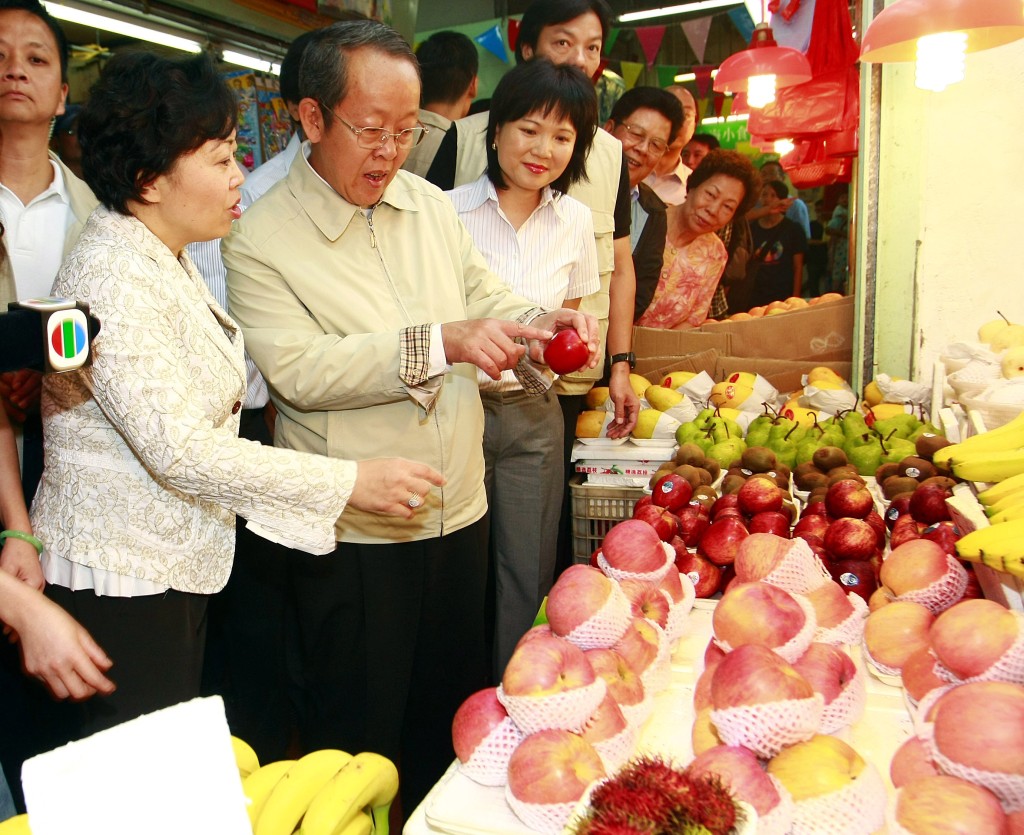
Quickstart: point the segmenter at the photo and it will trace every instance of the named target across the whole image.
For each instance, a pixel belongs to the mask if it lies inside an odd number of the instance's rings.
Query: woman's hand
[[[33,545],[20,539],[9,538],[4,541],[2,551],[0,555],[0,569],[17,578],[38,591],[42,591],[45,585],[38,553]]]
[[[529,358],[538,363],[544,364],[543,353],[548,341],[557,331],[572,328],[576,329],[581,339],[588,345],[589,355],[585,368],[594,368],[600,360],[600,330],[596,319],[592,315],[579,312],[570,308],[560,308],[537,316],[529,323],[533,327],[547,332],[551,335],[545,340],[531,339],[529,343]]]
[[[419,508],[437,499],[431,495],[431,487],[442,487],[446,482],[445,478],[437,471],[425,464],[400,458],[382,458],[359,461],[356,483],[349,500],[350,505],[366,512],[412,519]]]

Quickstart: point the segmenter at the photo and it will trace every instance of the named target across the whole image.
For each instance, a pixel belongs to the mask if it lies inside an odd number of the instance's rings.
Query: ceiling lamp
[[[775,89],[805,82],[812,78],[810,66],[806,56],[798,50],[777,45],[770,27],[766,22],[756,25],[749,49],[730,56],[722,62],[714,79],[713,88],[716,92],[733,93],[745,92],[750,107],[761,108],[775,100]]]
[[[922,89],[937,91],[964,79],[965,53],[979,51],[1002,45],[1024,37],[1024,8],[1020,0],[898,0],[878,14],[871,22],[863,36],[860,61],[870,63],[916,62],[916,85]]]

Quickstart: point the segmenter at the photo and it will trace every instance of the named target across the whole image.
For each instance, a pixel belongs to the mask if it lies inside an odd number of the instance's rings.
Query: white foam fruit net
[[[620,570],[610,565],[604,556],[603,551],[598,552],[597,559],[599,568],[608,576],[615,580],[634,579],[658,584],[664,577],[670,567],[674,567],[675,555],[675,549],[669,544],[662,541],[661,545],[665,556],[664,564],[656,570],[649,572],[637,573]]]
[[[988,789],[996,796],[1006,813],[1024,811],[1024,774],[1017,774],[985,770],[963,764],[951,759],[939,750],[935,742],[933,725],[922,721],[919,733],[932,760],[942,773],[965,780]],[[921,701],[923,706],[926,702],[927,697]]]
[[[486,786],[502,786],[506,784],[508,763],[512,753],[525,736],[511,718],[506,716],[480,743],[465,762],[460,763],[460,771],[474,781]]]
[[[816,630],[816,616],[813,607],[807,599],[799,594],[792,594],[794,599],[805,614],[805,622],[799,631],[783,645],[769,648],[786,661],[791,664],[801,657],[813,641]],[[714,642],[726,652],[731,652],[733,648],[727,642],[716,637]]]
[[[819,730],[824,701],[820,694],[815,693],[812,697],[717,709],[712,709],[711,719],[722,741],[728,745],[740,745],[748,748],[760,757],[770,758],[787,746],[809,739]]]
[[[963,565],[953,556],[946,555],[947,571],[943,576],[925,588],[912,590],[896,596],[895,600],[916,602],[928,608],[932,613],[937,615],[962,599],[967,586],[968,578],[967,572]]]
[[[822,714],[820,731],[828,735],[842,728],[852,725],[860,719],[864,711],[867,697],[866,690],[866,674],[859,666],[855,675],[832,701],[824,705]]]
[[[640,677],[644,687],[645,695],[652,697],[668,687],[671,675],[671,650],[672,646],[665,631],[657,624],[651,623],[658,635],[658,649],[655,657],[646,669],[640,672]]]
[[[863,636],[864,625],[869,612],[868,606],[862,597],[854,592],[848,592],[847,597],[854,609],[848,617],[838,624],[830,627],[817,626],[813,641],[837,646],[855,645],[860,643]]]
[[[497,688],[497,697],[517,726],[527,735],[546,729],[559,729],[578,732],[594,712],[606,694],[607,686],[603,678],[597,677],[594,682],[584,686],[548,695],[519,696],[506,694],[500,684]]]
[[[1012,610],[1018,624],[1018,631],[1017,638],[1007,649],[989,668],[974,676],[960,679],[940,661],[936,660],[934,667],[936,674],[944,680],[953,683],[968,683],[982,681],[1000,681],[1024,684],[1024,613]]]
[[[672,602],[665,630],[668,636],[669,641],[672,645],[685,633],[688,617],[696,598],[695,589],[693,583],[687,575],[680,572],[680,580],[683,590],[683,598],[678,602]]]
[[[645,697],[640,701],[631,705],[619,705],[628,725],[638,731],[651,715],[654,707],[654,700],[652,696],[647,695],[645,690]]]
[[[524,802],[516,798],[508,786],[506,786],[506,799],[510,807],[519,819],[528,827],[534,831],[548,835],[560,835],[569,821],[578,802],[546,804],[537,804]]]
[[[870,653],[862,637],[861,643],[863,655],[866,661],[874,668],[881,673],[888,676],[901,676],[901,668],[889,666],[875,659]]]
[[[633,755],[636,749],[636,744],[638,736],[638,729],[627,722],[627,726],[613,737],[592,744],[599,755],[605,768],[606,773],[612,774],[619,770]]]
[[[792,827],[793,818],[795,813],[795,804],[788,791],[777,778],[772,775],[767,775],[774,785],[779,796],[779,802],[770,810],[764,814],[759,813],[757,823],[757,835],[788,835]]]
[[[884,825],[887,792],[881,776],[873,764],[867,762],[860,775],[847,786],[837,791],[796,802],[792,831],[793,835],[869,835],[878,831]]]
[[[568,635],[562,636],[583,650],[610,647],[624,634],[633,617],[630,602],[617,582],[612,581],[612,590],[604,604],[595,614],[572,630]]]
[[[781,562],[762,580],[791,592],[803,594],[831,581],[831,575],[823,563],[803,538],[796,538]]]

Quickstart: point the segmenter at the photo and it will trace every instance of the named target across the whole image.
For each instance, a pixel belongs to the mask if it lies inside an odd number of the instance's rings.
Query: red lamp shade
[[[923,36],[947,32],[965,32],[967,36],[966,51],[973,52],[996,47],[1024,37],[1024,6],[1020,0],[899,0],[879,13],[871,22],[863,36],[860,57],[860,61],[872,63],[912,62],[916,59],[917,40]]]
[[[713,89],[717,92],[733,93],[747,92],[750,77],[775,75],[775,87],[789,86],[810,80],[812,75],[809,63],[805,55],[799,51],[791,48],[777,46],[769,24],[761,23],[755,29],[749,49],[733,54],[722,62],[714,79]]]

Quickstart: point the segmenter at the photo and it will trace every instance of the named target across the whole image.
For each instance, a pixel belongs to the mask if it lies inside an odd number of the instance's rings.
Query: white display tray
[[[694,715],[692,700],[695,683],[703,667],[703,655],[711,634],[711,617],[715,604],[714,600],[697,600],[689,618],[687,631],[677,643],[672,656],[672,674],[669,688],[655,697],[655,710],[641,732],[639,752],[658,754],[685,765],[693,758],[691,737]],[[530,835],[534,832],[518,819],[507,804],[503,787],[485,787],[460,774],[456,761],[410,817],[403,830],[406,835]],[[888,686],[869,674],[866,679],[867,699],[864,716],[858,723],[835,734],[849,743],[867,760],[877,767],[891,795],[893,790],[889,777],[889,764],[896,749],[912,734],[912,726],[901,687]],[[860,650],[852,647],[851,653],[859,667],[864,666]]]

